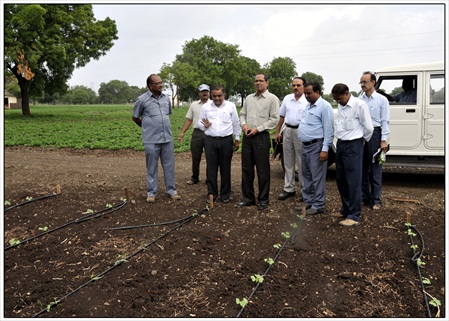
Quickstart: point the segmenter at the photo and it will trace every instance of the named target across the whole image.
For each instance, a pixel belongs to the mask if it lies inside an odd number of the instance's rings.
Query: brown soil
[[[335,181],[335,170],[331,167],[328,172],[326,213],[300,220],[294,209],[299,199],[277,200],[277,194],[282,191],[283,175],[279,160],[272,160],[270,207],[260,212],[256,207],[240,209],[235,206],[240,198],[240,154],[234,154],[232,177],[233,198],[227,205],[217,201],[213,209],[197,216],[192,214],[205,208],[206,187],[203,182],[192,187],[186,184],[190,176],[190,154],[186,153],[176,154],[176,179],[181,201],[174,201],[164,197],[162,170],[160,170],[160,193],[155,204],[147,204],[145,200],[145,172],[143,152],[127,150],[119,151],[52,149],[15,147],[4,149],[4,197],[13,205],[23,202],[27,196],[35,198],[53,193],[58,184],[61,188],[61,195],[14,208],[4,213],[4,317],[10,318],[39,316],[52,318],[65,317],[95,318],[130,317],[235,317],[241,312],[241,317],[342,317],[427,317],[429,312],[426,307],[416,263],[412,261],[413,251],[405,223],[407,211],[411,214],[412,224],[422,233],[425,244],[421,274],[432,282],[424,290],[441,301],[441,316],[445,317],[445,235],[444,170],[384,169],[383,208],[377,212],[364,206],[361,226],[344,229],[330,214],[339,211],[340,201]],[[106,208],[107,204],[120,205],[127,189],[129,200],[123,208],[94,219],[75,223],[89,208],[97,212]],[[236,301],[250,296],[256,285],[250,277],[256,274],[263,275],[268,268],[265,258],[277,259],[243,311]],[[122,230],[111,230],[107,228],[157,223],[178,220],[187,217],[194,218],[177,229],[174,224]],[[40,233],[46,227],[51,230],[68,222],[74,223],[42,236],[8,249],[10,239],[25,240]],[[283,232],[299,230],[295,243],[283,236]],[[278,243],[286,245],[280,252],[272,246]],[[412,238],[414,243],[423,247],[417,235]],[[437,308],[430,306],[431,315],[435,316]],[[170,231],[167,235],[154,242],[162,234]],[[292,223],[300,224],[296,230]]]

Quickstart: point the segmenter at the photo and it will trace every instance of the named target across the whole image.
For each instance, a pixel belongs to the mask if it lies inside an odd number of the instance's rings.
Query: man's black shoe
[[[251,206],[255,205],[255,202],[249,202],[243,201],[238,203],[238,207],[242,207]]]
[[[290,197],[294,197],[296,194],[296,192],[289,192],[283,191],[280,195],[279,193],[278,200],[284,200]]]
[[[263,210],[267,208],[268,208],[268,203],[262,202],[264,203],[259,203],[258,206],[258,210]]]

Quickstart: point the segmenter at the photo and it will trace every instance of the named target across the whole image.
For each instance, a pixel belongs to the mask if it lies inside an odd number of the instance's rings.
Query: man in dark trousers
[[[373,127],[368,107],[364,101],[351,95],[347,85],[339,83],[335,85],[331,91],[334,99],[338,104],[338,109],[335,136],[338,140],[337,142],[336,161],[336,180],[338,189],[341,197],[342,205],[339,216],[345,219],[338,223],[343,226],[355,226],[359,225],[362,200],[361,201],[363,148],[364,144],[370,140],[373,132]]]
[[[231,163],[234,150],[238,150],[240,142],[240,138],[241,130],[236,107],[234,103],[225,100],[225,94],[223,86],[217,85],[212,88],[212,102],[204,104],[200,113],[199,124],[199,128],[205,132],[205,151],[206,155],[208,195],[212,195],[214,200],[218,197],[218,170],[220,170],[220,177],[221,181],[220,188],[220,197],[223,203],[228,203],[230,199],[231,189]]]
[[[257,199],[258,203],[258,210],[267,209],[269,201],[270,179],[270,137],[269,130],[275,128],[279,120],[280,101],[276,96],[268,92],[268,77],[264,74],[257,74],[255,77],[255,85],[256,93],[247,96],[240,112],[240,122],[242,126],[243,135],[242,150],[242,201],[237,205],[240,207],[255,205],[256,201],[254,189],[254,177],[255,179],[254,166],[257,170],[259,190]]]

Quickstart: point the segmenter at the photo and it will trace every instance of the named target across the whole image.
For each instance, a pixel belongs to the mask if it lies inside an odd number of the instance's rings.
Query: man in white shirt
[[[190,185],[199,183],[200,165],[201,159],[204,147],[205,135],[203,131],[198,128],[199,118],[200,112],[203,105],[210,101],[209,97],[210,95],[210,87],[205,84],[201,84],[198,88],[198,95],[200,99],[199,101],[196,101],[191,104],[187,113],[185,122],[180,134],[179,135],[178,139],[181,143],[185,134],[185,133],[189,128],[192,123],[193,125],[193,130],[191,139],[190,146],[192,161],[192,174],[191,179],[186,183]]]
[[[359,225],[362,199],[361,201],[363,148],[364,144],[370,140],[374,129],[370,115],[369,108],[364,101],[351,95],[347,85],[339,83],[334,86],[332,90],[332,94],[334,99],[338,104],[337,122],[335,136],[339,140],[337,141],[336,162],[336,180],[342,203],[342,207],[339,214],[333,215],[345,218],[338,223],[343,226],[355,226]]]
[[[304,94],[304,87],[305,79],[301,77],[295,77],[292,82],[292,87],[293,93],[286,96],[284,98],[279,111],[280,118],[276,127],[275,140],[279,145],[281,142],[281,130],[284,124],[282,144],[283,152],[282,156],[285,170],[284,179],[284,187],[282,193],[277,197],[280,201],[296,195],[295,184],[295,176],[296,169],[298,170],[299,190],[300,192],[303,186],[303,182],[301,170],[301,149],[302,145],[298,137],[298,131],[303,113],[308,102],[307,101]]]
[[[219,168],[221,181],[220,188],[220,197],[223,203],[228,203],[230,199],[231,189],[231,164],[233,151],[238,151],[241,131],[239,119],[235,104],[225,100],[225,94],[223,86],[217,85],[212,88],[212,102],[205,104],[201,110],[198,124],[200,129],[205,132],[205,150],[206,156],[208,196],[212,194],[214,201],[218,196],[218,183],[217,181],[218,173]]]

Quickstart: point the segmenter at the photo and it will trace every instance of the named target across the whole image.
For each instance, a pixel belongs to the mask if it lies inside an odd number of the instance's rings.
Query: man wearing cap
[[[210,97],[210,87],[205,84],[201,84],[198,88],[198,95],[200,99],[199,101],[196,101],[191,104],[186,115],[186,119],[184,125],[178,138],[179,142],[182,142],[185,133],[189,128],[192,123],[193,125],[193,130],[190,145],[191,154],[192,162],[192,174],[191,179],[186,183],[190,185],[199,183],[200,164],[205,142],[205,135],[203,131],[199,129],[199,117],[201,109],[205,103],[210,102],[209,95]]]
[[[164,174],[165,190],[167,197],[177,201],[181,198],[177,193],[175,185],[175,166],[174,147],[169,115],[172,115],[172,106],[169,97],[162,92],[163,83],[159,75],[151,74],[147,79],[147,86],[149,90],[137,98],[132,113],[132,119],[136,124],[142,128],[142,140],[145,150],[147,173],[147,203],[155,203],[158,192],[158,162],[160,157]]]

